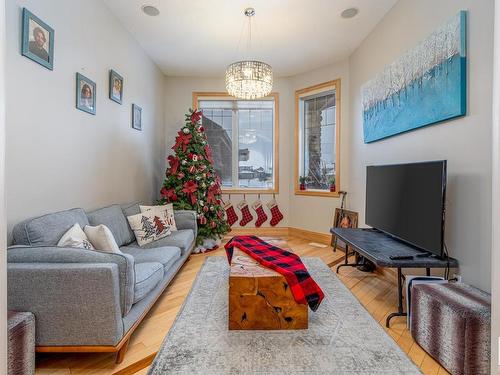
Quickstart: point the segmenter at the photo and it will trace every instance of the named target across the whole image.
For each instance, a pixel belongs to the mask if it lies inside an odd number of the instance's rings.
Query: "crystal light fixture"
[[[244,60],[232,63],[227,67],[225,75],[226,85],[227,92],[234,97],[244,99],[255,99],[265,97],[271,92],[273,83],[273,73],[270,65],[260,61],[250,60]],[[244,14],[249,18],[249,46],[251,43],[251,17],[256,14],[254,8],[246,8]]]

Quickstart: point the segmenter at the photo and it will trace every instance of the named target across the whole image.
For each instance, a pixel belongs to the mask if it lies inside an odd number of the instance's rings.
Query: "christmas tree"
[[[202,115],[200,111],[190,109],[186,116],[186,122],[184,126],[178,133],[173,147],[174,155],[168,156],[169,167],[167,168],[165,181],[161,190],[160,204],[173,203],[174,209],[193,210],[197,212],[198,224],[197,251],[205,251],[213,247],[220,238],[229,231],[229,226],[226,221],[224,209],[221,204],[221,190],[220,179],[215,173],[213,165],[212,153],[203,127],[200,122]]]

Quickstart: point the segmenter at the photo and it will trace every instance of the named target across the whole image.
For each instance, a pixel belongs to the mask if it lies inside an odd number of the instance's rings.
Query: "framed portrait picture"
[[[135,104],[132,104],[132,128],[138,130],[142,130],[142,108]]]
[[[333,223],[333,227],[338,228],[358,228],[358,213],[353,211],[345,210],[341,210],[340,208],[336,208]],[[345,243],[339,239],[337,241],[337,248],[345,251]],[[336,236],[332,235],[331,246],[335,246],[335,237]]]
[[[96,113],[96,84],[91,80],[80,73],[76,73],[76,108],[88,113],[95,115]]]
[[[54,30],[48,25],[32,13],[27,9],[23,7],[22,18],[22,55],[27,57],[48,69],[53,70],[54,42]]]
[[[123,77],[115,71],[111,69],[109,73],[109,98],[119,104],[122,104],[123,92]]]

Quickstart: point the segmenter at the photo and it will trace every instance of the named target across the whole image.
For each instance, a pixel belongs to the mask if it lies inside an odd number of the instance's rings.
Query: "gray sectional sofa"
[[[138,204],[114,205],[86,213],[81,207],[25,220],[13,228],[13,246],[8,247],[8,310],[29,311],[35,315],[36,327],[36,344],[38,352],[95,352],[99,351],[118,352],[117,362],[122,362],[130,335],[187,259],[194,247],[197,230],[196,214],[192,211],[175,211],[175,218],[178,230],[166,237],[142,247],[138,246],[126,217],[140,212]],[[77,222],[82,226],[104,224],[110,229],[123,254],[119,254],[93,250],[57,247],[58,239]]]

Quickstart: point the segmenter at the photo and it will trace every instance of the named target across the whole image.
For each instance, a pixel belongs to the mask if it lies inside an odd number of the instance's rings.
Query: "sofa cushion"
[[[119,205],[113,205],[106,207],[87,213],[88,220],[91,226],[96,226],[102,224],[108,227],[111,231],[118,246],[122,246],[132,242],[135,238],[128,225],[127,220]]]
[[[82,227],[89,224],[87,217],[83,209],[78,208],[52,213],[37,217],[28,219],[16,225],[13,229],[13,245],[39,246],[56,246],[63,235],[72,227],[77,223]]]
[[[125,217],[132,216],[137,214],[141,212],[140,209],[139,203],[136,202],[132,203],[122,204],[121,207],[123,213]]]
[[[181,256],[181,250],[177,247],[162,247],[147,249],[135,247],[125,246],[120,248],[121,251],[130,255],[133,257],[136,263],[158,262],[162,264],[166,272]]]
[[[181,230],[174,231],[168,236],[144,245],[140,249],[147,249],[159,247],[179,247],[183,255],[188,250],[189,250],[193,243],[194,239],[194,234],[193,230],[189,229]],[[139,247],[138,242],[134,242],[129,245],[131,247]]]
[[[134,304],[140,301],[160,283],[163,277],[164,273],[162,264],[157,262],[150,262],[148,263],[139,263],[135,264],[135,279],[134,298],[133,302]]]

